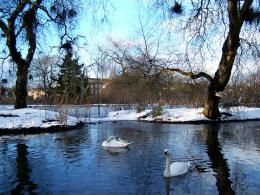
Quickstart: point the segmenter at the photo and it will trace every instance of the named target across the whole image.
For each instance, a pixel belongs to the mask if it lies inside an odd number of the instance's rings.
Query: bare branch
[[[166,67],[168,68],[161,68],[161,69],[157,74],[157,75],[162,73],[165,72],[171,71],[172,72],[176,72],[180,73],[180,74],[188,77],[194,80],[196,79],[203,78],[207,79],[210,83],[213,79],[211,76],[204,72],[200,72],[196,74],[190,71],[184,71],[178,68],[170,68]]]
[[[8,28],[4,21],[0,18],[0,27],[5,34],[7,33],[8,29]]]
[[[17,6],[15,10],[13,11],[11,15],[8,19],[9,27],[14,25],[14,22],[19,14],[19,13],[23,12],[22,11],[25,7],[28,2],[27,0],[22,0]]]

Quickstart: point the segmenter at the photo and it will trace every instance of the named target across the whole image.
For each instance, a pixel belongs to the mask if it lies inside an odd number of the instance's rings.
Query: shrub
[[[136,109],[137,113],[139,113],[145,110],[145,106],[142,104],[138,104]]]
[[[156,116],[162,115],[162,111],[163,111],[162,107],[159,105],[154,107],[153,106],[152,112],[152,116],[154,117],[158,117]]]

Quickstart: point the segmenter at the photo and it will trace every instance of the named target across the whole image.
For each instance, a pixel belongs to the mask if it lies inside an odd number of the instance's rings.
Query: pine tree
[[[60,73],[58,74],[56,91],[60,98],[60,100],[62,104],[66,103],[70,103],[74,104],[83,103],[86,99],[86,98],[89,94],[88,80],[86,76],[83,74],[82,70],[83,64],[79,64],[78,59],[73,59],[73,54],[69,51],[64,58],[63,63],[59,65],[60,71]]]

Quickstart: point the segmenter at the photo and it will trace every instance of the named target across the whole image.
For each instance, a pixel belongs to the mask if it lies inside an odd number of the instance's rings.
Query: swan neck
[[[170,177],[171,176],[170,171],[170,157],[168,156],[166,156],[166,164],[164,174],[165,177]]]

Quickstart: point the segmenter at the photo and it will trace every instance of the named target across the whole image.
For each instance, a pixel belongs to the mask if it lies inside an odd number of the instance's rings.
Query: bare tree
[[[36,86],[41,88],[44,89],[44,100],[46,105],[48,101],[49,103],[49,98],[52,93],[53,96],[53,92],[52,89],[54,88],[55,80],[54,78],[57,76],[59,69],[58,65],[62,59],[57,56],[48,56],[48,55],[36,59],[32,61],[32,64],[29,71],[33,78],[32,79],[33,86]]]
[[[1,16],[0,23],[0,28],[5,39],[6,47],[9,51],[8,54],[17,66],[17,73],[16,88],[15,92],[16,96],[15,104],[15,108],[22,108],[26,107],[27,86],[28,70],[35,53],[37,44],[38,36],[37,37],[38,32],[51,24],[57,24],[63,33],[62,37],[62,41],[70,37],[68,33],[69,28],[66,23],[76,16],[79,8],[79,1],[69,1],[65,0],[59,1],[54,0],[46,1],[39,0],[33,1],[23,0],[19,1],[15,0],[9,1],[3,0],[0,4],[0,12]]]
[[[242,1],[235,0],[221,1],[193,1],[193,0],[188,3],[191,7],[191,11],[188,14],[187,20],[181,21],[185,24],[184,29],[189,31],[192,34],[190,42],[199,45],[200,48],[208,44],[207,39],[215,34],[222,32],[224,39],[221,58],[214,76],[211,76],[205,72],[186,72],[177,68],[168,68],[165,70],[178,72],[193,79],[204,78],[208,80],[209,84],[207,96],[203,112],[205,116],[211,119],[215,119],[220,116],[219,105],[220,97],[216,95],[216,93],[223,92],[229,81],[234,63],[238,54],[239,49],[243,52],[243,45],[249,45],[251,50],[255,53],[254,57],[259,59],[259,44],[256,39],[246,40],[241,39],[239,36],[247,30],[251,30],[251,33],[257,33],[260,13],[259,8],[259,1],[248,0]],[[183,13],[183,9],[187,2],[170,4],[170,1],[163,2],[159,0],[156,5],[163,5],[170,8],[171,13],[175,16]],[[249,28],[242,30],[243,26],[245,27],[245,22],[252,24],[251,29]],[[218,28],[222,28],[220,30],[216,31]],[[239,62],[237,62],[238,66]]]
[[[58,30],[61,42],[61,48],[67,49],[72,46],[69,45],[74,42],[74,38],[70,33],[77,23],[75,18],[81,10],[83,3],[79,0],[74,1],[68,0],[45,0],[47,1],[39,0],[2,0],[0,3],[0,27],[2,34],[1,42],[5,42],[6,46],[5,47],[9,52],[5,51],[6,55],[2,59],[11,58],[17,66],[16,83],[16,88],[15,92],[16,96],[15,104],[15,108],[22,108],[26,107],[27,87],[28,71],[38,45],[37,45],[40,41],[45,39],[45,37],[40,37],[41,32],[52,31],[56,28]],[[91,0],[84,3],[85,8],[94,16],[101,14],[99,10],[104,10],[104,15],[102,15],[103,21],[106,16],[105,8],[109,1],[107,0]]]
[[[234,65],[239,66],[243,64],[241,60],[243,55],[246,56],[246,59],[249,64],[260,57],[258,39],[256,33],[258,33],[258,22],[260,18],[260,14],[258,1],[249,0],[241,1],[234,0],[222,1],[190,1],[190,3],[185,2],[181,3],[168,1],[163,1],[157,0],[155,4],[158,11],[165,10],[160,8],[164,7],[169,11],[172,19],[181,21],[181,26],[179,30],[184,33],[188,31],[189,34],[186,48],[191,47],[193,50],[185,49],[185,51],[173,50],[168,52],[167,56],[159,54],[161,50],[171,50],[171,47],[165,48],[160,41],[151,43],[148,35],[145,31],[145,28],[140,21],[140,30],[142,38],[142,43],[132,44],[134,43],[127,44],[116,42],[112,43],[114,49],[108,49],[105,53],[118,64],[122,67],[122,70],[131,69],[139,70],[146,77],[157,76],[167,72],[178,73],[193,80],[202,79],[209,83],[208,90],[203,112],[205,116],[211,119],[217,119],[220,115],[219,107],[220,97],[219,95],[224,91],[230,79],[232,71]],[[205,61],[205,54],[202,49],[211,50],[219,50],[211,41],[214,37],[218,42],[223,42],[220,59],[214,76],[211,75],[202,68],[198,67],[194,70],[195,60],[197,56],[200,58],[197,62],[201,62]],[[184,13],[185,4],[192,9]],[[181,14],[185,14],[184,19],[180,19]],[[250,59],[249,56],[250,51],[252,54]],[[239,38],[242,33],[243,38]],[[170,22],[167,18],[166,22]],[[197,50],[192,48],[199,48]]]
[[[203,114],[210,119],[217,119],[220,115],[219,107],[220,95],[224,90],[229,82],[234,64],[239,65],[239,58],[236,58],[239,51],[239,57],[243,53],[248,56],[245,47],[253,53],[253,59],[260,57],[259,52],[259,45],[256,33],[258,33],[258,27],[260,16],[259,6],[258,1],[249,0],[241,1],[234,0],[222,1],[192,1],[178,2],[166,1],[156,0],[154,5],[160,12],[162,7],[170,11],[170,17],[180,21],[181,25],[180,31],[189,33],[189,39],[187,43],[187,47],[200,48],[197,54],[195,50],[191,51],[195,54],[191,54],[189,49],[181,56],[179,51],[173,51],[171,55],[179,56],[175,61],[163,58],[158,54],[158,47],[151,49],[145,33],[143,33],[143,38],[144,46],[141,48],[135,47],[136,50],[130,49],[131,54],[120,51],[125,60],[125,65],[130,65],[134,68],[139,70],[148,76],[155,76],[167,72],[176,72],[182,75],[190,78],[194,80],[199,79],[203,79],[207,80],[209,84],[206,101],[204,107]],[[197,69],[197,71],[192,70],[194,59],[199,52],[199,57],[203,58],[202,49],[218,50],[215,46],[211,45],[210,41],[214,36],[220,43],[224,38],[222,47],[220,61],[213,77],[205,71]],[[251,39],[241,39],[240,35],[248,34],[250,32],[256,35],[251,37]],[[191,9],[184,13],[185,5]],[[180,18],[181,14],[186,15],[182,21]],[[142,32],[144,32],[142,24],[141,26]],[[249,63],[253,62],[248,59],[247,62]],[[244,23],[251,24],[251,26],[246,25]],[[222,40],[221,38],[220,34],[222,34]],[[167,12],[163,12],[165,15]]]

